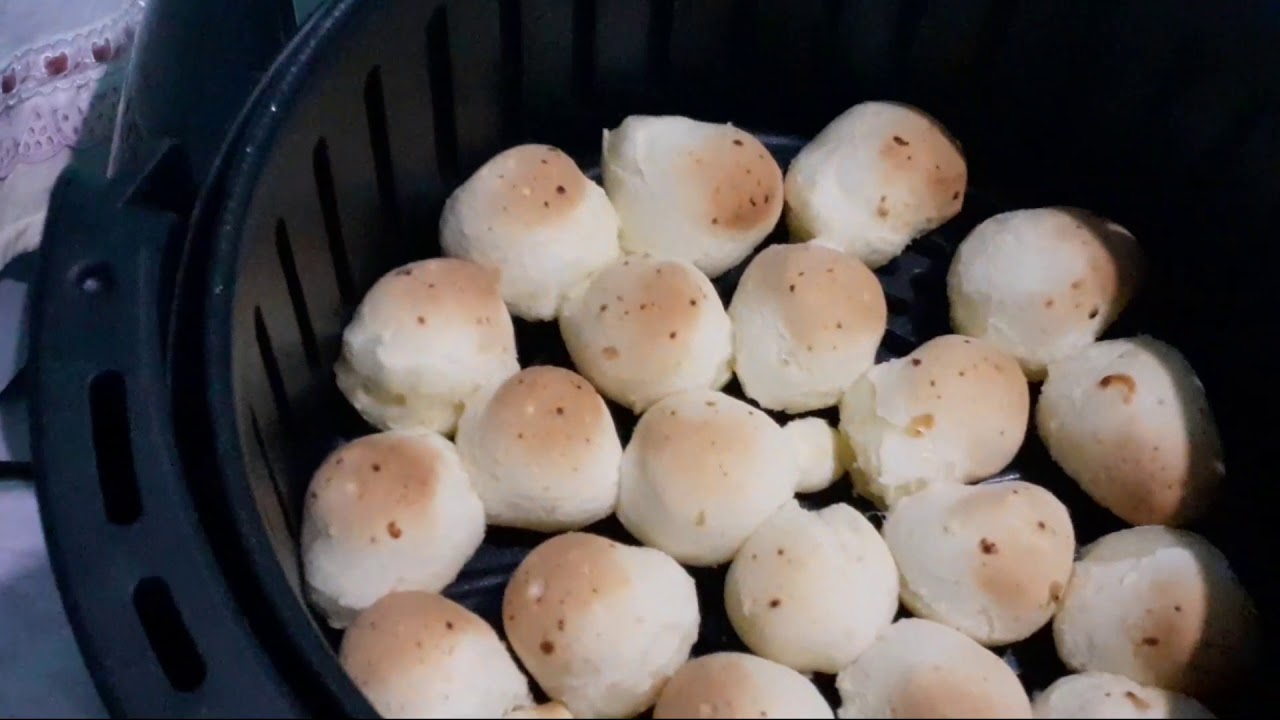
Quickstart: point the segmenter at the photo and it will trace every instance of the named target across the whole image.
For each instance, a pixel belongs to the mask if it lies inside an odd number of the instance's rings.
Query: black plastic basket
[[[60,184],[48,231],[37,318],[35,430],[43,507],[63,594],[91,670],[113,712],[138,715],[373,714],[338,666],[331,642],[301,600],[296,544],[301,499],[312,469],[337,441],[368,431],[338,397],[331,372],[344,322],[370,283],[398,262],[439,254],[435,223],[447,192],[494,152],[522,140],[557,144],[589,168],[598,159],[599,131],[631,113],[677,113],[738,124],[759,133],[782,161],[835,115],[861,99],[896,99],[924,107],[961,139],[970,164],[971,193],[964,213],[881,270],[892,317],[882,354],[898,355],[947,329],[943,277],[953,247],[975,223],[998,210],[1049,204],[1081,205],[1118,220],[1137,235],[1151,259],[1145,296],[1113,333],[1150,332],[1182,348],[1203,379],[1223,432],[1229,473],[1226,496],[1200,529],[1226,552],[1263,610],[1266,637],[1273,640],[1280,587],[1271,566],[1277,531],[1271,461],[1280,395],[1272,370],[1280,171],[1280,2],[1000,0],[808,1],[730,0],[342,0],[320,11],[281,53],[229,134],[176,124],[173,143],[152,147],[147,172],[104,185],[71,173]],[[495,531],[449,593],[493,619],[505,578],[535,538]],[[1054,487],[1073,510],[1083,543],[1118,525],[1058,475],[1033,441],[1010,471]],[[733,645],[716,590],[717,572],[698,573],[707,619],[698,650]],[[1040,636],[1008,652],[1033,690],[1061,671]],[[520,325],[521,361],[567,363],[553,327]],[[1222,713],[1264,708],[1278,698],[1272,656]],[[174,118],[210,99],[194,84],[176,89]],[[205,32],[237,21],[208,17]]]

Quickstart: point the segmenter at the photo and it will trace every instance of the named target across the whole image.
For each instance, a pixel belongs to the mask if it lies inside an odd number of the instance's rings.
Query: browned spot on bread
[[[889,210],[885,203],[887,200],[887,196],[881,194],[875,210],[877,216],[881,218],[887,218],[889,215]]]
[[[998,547],[996,543],[987,538],[982,538],[979,543],[980,551],[985,555],[994,555],[998,553]]]
[[[769,601],[769,606],[771,609],[775,609],[781,606],[782,602],[781,598],[774,598]]]
[[[549,640],[544,640],[540,643],[539,648],[544,655],[552,655],[555,651],[555,644]]]
[[[1146,647],[1156,647],[1160,645],[1160,641],[1158,637],[1148,636],[1141,639],[1141,644]]]
[[[494,393],[484,413],[481,428],[499,437],[528,439],[531,447],[580,447],[580,438],[594,434],[609,412],[596,393],[584,389],[581,377],[568,369],[552,366],[534,366],[521,371],[503,383]],[[576,459],[570,455],[562,455],[563,462],[570,465]],[[556,416],[556,422],[547,422],[548,413]]]
[[[426,320],[424,316],[419,315],[416,319],[418,324],[420,325],[424,325],[426,324]]]
[[[445,625],[446,629],[446,630],[451,631],[455,629],[455,624],[451,621],[446,621]]]
[[[1151,708],[1151,704],[1137,695],[1137,694],[1131,691],[1126,691],[1124,695],[1127,700],[1137,709],[1141,711],[1149,710]]]
[[[1049,585],[1048,594],[1049,602],[1053,604],[1058,604],[1062,598],[1064,590],[1063,585],[1059,582],[1055,581]]]
[[[917,438],[922,437],[935,426],[935,419],[932,414],[926,413],[912,418],[908,425],[907,432],[909,436]]]
[[[722,144],[724,135],[709,140],[695,156],[704,162],[691,162],[684,169],[699,186],[713,189],[706,196],[706,217],[712,218],[711,223],[733,232],[751,230],[772,222],[781,213],[783,193],[783,177],[781,169],[756,138],[746,135],[733,139],[731,146]]]
[[[617,348],[613,346],[606,346],[602,351],[602,356],[607,360],[615,360],[619,358],[620,354]]]
[[[526,225],[537,225],[553,222],[565,214],[576,211],[588,192],[591,184],[572,159],[563,153],[548,152],[544,146],[521,145],[500,153],[487,163],[476,182],[485,182],[492,192],[490,196],[491,209],[502,208],[502,213],[495,222]],[[490,175],[483,175],[486,168]]]
[[[707,518],[706,517],[706,510],[700,510],[697,514],[695,520],[695,526],[702,527],[706,525]]]
[[[557,619],[557,629],[562,632],[565,631],[566,624],[564,618]]]
[[[892,139],[897,145],[902,146],[908,146],[910,143],[906,140],[900,136],[894,135]]]
[[[1092,307],[1088,314],[1088,319],[1094,319],[1099,315],[1100,311],[1098,307]]]
[[[504,627],[508,640],[522,657],[537,653],[552,654],[543,644],[550,642],[549,633],[562,620],[591,613],[610,597],[637,591],[634,580],[624,563],[618,561],[620,547],[605,538],[585,533],[571,532],[548,539],[530,552],[517,568],[503,596],[502,615],[508,619]]]
[[[1123,403],[1130,404],[1136,391],[1136,382],[1131,376],[1122,373],[1120,374],[1110,374],[1105,376],[1098,382],[1098,386],[1103,389],[1107,389],[1114,388],[1123,393]]]
[[[777,556],[781,557],[786,555],[785,554],[785,550],[782,548],[778,548],[776,552]]]
[[[917,367],[918,367],[922,364],[922,360],[918,358],[911,358],[911,362],[912,366]]]
[[[1045,299],[1044,306],[1046,309],[1050,309],[1054,307],[1055,302],[1053,298]]]
[[[395,521],[392,521],[387,524],[387,534],[393,539],[399,539],[403,533]]]
[[[1078,290],[1082,288],[1084,281],[1079,279],[1072,282],[1070,287],[1074,290]]]

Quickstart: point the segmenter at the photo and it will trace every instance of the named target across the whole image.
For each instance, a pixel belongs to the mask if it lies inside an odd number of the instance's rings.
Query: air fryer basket
[[[861,99],[894,99],[918,105],[939,118],[964,145],[972,185],[962,214],[880,271],[892,315],[881,357],[900,355],[947,329],[944,275],[953,248],[976,223],[999,210],[1053,204],[1080,205],[1117,220],[1136,234],[1151,259],[1145,294],[1110,334],[1151,333],[1180,347],[1199,371],[1223,431],[1228,469],[1227,493],[1211,517],[1196,527],[1225,550],[1262,609],[1267,640],[1275,637],[1272,607],[1280,598],[1269,560],[1276,534],[1267,451],[1274,441],[1279,398],[1266,347],[1274,340],[1276,244],[1272,240],[1280,192],[1280,21],[1273,3],[1080,3],[1063,0],[880,1],[660,0],[341,0],[316,16],[266,76],[202,195],[187,242],[168,345],[160,376],[169,378],[169,464],[169,480],[200,502],[200,518],[233,595],[298,705],[313,712],[372,713],[339,668],[328,636],[302,601],[296,543],[302,497],[313,467],[339,442],[369,431],[339,397],[331,375],[343,325],[371,282],[397,263],[439,254],[435,223],[447,192],[494,152],[524,140],[556,144],[589,168],[598,161],[600,131],[631,113],[678,113],[736,124],[758,133],[783,164],[829,119]],[[493,530],[450,594],[495,622],[505,579],[536,537]],[[1120,526],[1057,471],[1033,439],[1008,473],[1050,486],[1073,511],[1082,543]],[[699,652],[736,645],[722,611],[716,571],[698,572],[705,619]],[[1044,634],[1007,652],[1033,690],[1062,671]],[[82,255],[63,253],[46,292],[71,317],[89,312],[74,270],[86,268]],[[568,362],[553,325],[518,324],[522,364]],[[1225,712],[1261,707],[1275,696],[1271,657]],[[233,698],[219,696],[200,708],[236,712]],[[132,292],[129,273],[118,273],[109,293]],[[202,624],[199,608],[179,608],[188,625]],[[205,676],[239,672],[208,661]],[[845,483],[822,500],[851,497]],[[737,276],[717,283],[726,300]],[[631,418],[616,412],[625,433]]]

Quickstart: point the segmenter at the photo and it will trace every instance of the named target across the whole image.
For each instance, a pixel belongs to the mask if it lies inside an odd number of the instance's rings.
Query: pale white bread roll
[[[527,670],[551,698],[564,704],[575,717],[633,717],[651,706],[666,680],[686,661],[699,630],[700,617],[694,580],[672,558],[656,550],[624,545],[587,533],[567,533],[546,541],[533,550],[518,567],[505,592],[503,604],[504,625],[509,642]]]
[[[793,500],[784,505],[749,537],[737,554],[727,574],[724,591],[727,614],[738,635],[753,652],[804,673],[817,672],[835,674],[857,658],[893,620],[898,607],[899,575],[888,547],[872,524],[850,505],[836,504],[814,512],[806,511]]]
[[[599,394],[584,378],[569,370],[551,366],[538,366],[525,369],[499,384],[487,388],[468,402],[459,426],[455,442],[483,504],[489,524],[550,532],[579,528],[610,515],[617,504],[622,447],[611,414]]]
[[[870,648],[838,675],[836,684],[843,702],[836,715],[842,718],[1031,718],[1030,702],[1017,676],[998,656],[957,631],[935,622],[919,619],[903,619],[888,627]]]
[[[948,334],[929,341],[905,357],[873,366],[847,391],[840,405],[841,429],[850,443],[855,460],[850,473],[859,492],[885,507],[935,482],[966,483],[989,477],[1007,466],[1020,448],[1028,423],[1030,401],[1028,385],[1015,359],[983,341]]]
[[[801,241],[821,237],[875,269],[897,256],[912,240],[939,226],[961,210],[967,181],[966,163],[958,145],[938,122],[916,108],[889,102],[863,102],[840,114],[800,151],[787,170],[785,184],[787,222],[793,239]]]
[[[890,512],[882,530],[901,575],[903,604],[916,616],[949,625],[985,646],[1006,645],[1026,639],[1051,620],[1070,580],[1075,552],[1075,536],[1068,510],[1050,491],[1026,482],[1016,481],[974,486],[938,484],[899,501]]]
[[[823,419],[815,417],[805,417],[792,420],[783,426],[784,431],[792,440],[800,461],[800,479],[796,491],[800,493],[812,493],[826,489],[842,476],[852,462],[852,452],[842,434]]]
[[[402,592],[388,595],[361,613],[343,637],[340,652],[341,665],[378,713],[385,718],[496,718],[513,709],[533,703],[527,680],[492,627],[469,610],[441,596],[422,592]]]
[[[423,429],[452,434],[466,398],[488,383],[506,378],[519,370],[512,320],[499,292],[497,271],[464,260],[437,258],[404,265],[384,276],[368,291],[343,334],[342,354],[335,367],[337,384],[347,398],[366,420],[380,429]]]
[[[1220,437],[1203,386],[1185,358],[1174,348],[1149,336],[1098,342],[1053,363],[1040,395],[1036,413],[1036,428],[1057,464],[1097,502],[1130,524],[1181,525],[1204,514],[1219,490],[1225,473]]]
[[[634,256],[612,264],[596,275],[583,291],[568,302],[560,319],[560,331],[576,367],[603,395],[639,413],[663,397],[683,390],[724,387],[732,375],[732,329],[728,314],[707,277],[687,262]]]
[[[562,703],[556,702],[551,702],[528,708],[519,709],[509,712],[504,716],[504,720],[572,720],[574,717]]]
[[[1056,681],[1034,699],[1033,710],[1035,717],[1041,720],[1066,720],[1076,718],[1084,720],[1118,718],[1138,720],[1211,720],[1215,716],[1198,701],[1185,695],[1140,685],[1124,677],[1105,673],[1090,672],[1065,676]]]
[[[623,454],[620,497],[616,514],[626,529],[644,544],[662,550],[686,565],[712,566],[728,562],[751,533],[793,495],[800,475],[798,459],[787,434],[764,412],[718,391],[696,390],[667,397],[649,409],[639,421]]]
[[[315,472],[305,499],[301,535],[301,555],[308,596],[335,628],[347,627],[356,614],[390,592],[406,590],[437,592],[452,582],[482,542],[485,530],[483,507],[451,442],[434,432],[392,431],[361,437],[333,452]]]
[[[684,664],[667,683],[658,699],[653,715],[655,719],[710,718],[834,718],[832,709],[811,681],[790,668],[750,654],[731,652],[720,652],[693,659]]]
[[[620,256],[619,220],[603,189],[584,175],[571,157],[551,146],[527,144],[504,150],[483,165],[447,199],[440,221],[440,241],[445,254],[499,269],[501,294],[513,315],[530,320],[554,320],[566,295],[591,275]]]
[[[843,391],[874,364],[876,351],[887,327],[887,305],[879,280],[859,259],[818,243],[770,246],[757,255],[745,269],[727,310],[734,326],[734,369],[746,395],[767,409],[798,413],[836,405]]]
[[[960,245],[949,269],[947,285],[953,327],[961,334],[982,338],[1017,358],[1030,379],[1043,379],[1047,364],[1092,343],[1117,318],[1135,292],[1141,273],[1141,253],[1133,236],[1121,226],[1078,209],[1049,207],[1000,213],[978,225]]]
[[[1142,526],[1109,534],[1084,549],[1053,625],[1057,653],[1071,670],[1107,672],[1122,675],[1138,683],[1201,697],[1208,696],[1228,688],[1244,676],[1257,655],[1259,624],[1255,607],[1221,552],[1195,533],[1156,526]]]
[[[603,136],[602,167],[603,184],[621,220],[622,247],[628,252],[688,261],[713,278],[743,261],[776,226],[784,205],[783,173],[767,149],[754,136],[730,125],[702,122],[679,116],[632,116]]]

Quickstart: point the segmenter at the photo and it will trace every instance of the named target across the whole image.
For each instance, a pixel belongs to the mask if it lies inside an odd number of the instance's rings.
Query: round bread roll
[[[717,391],[697,390],[671,396],[654,405],[641,417],[623,454],[618,517],[627,530],[646,545],[664,551],[682,563],[694,566],[712,566],[728,562],[750,534],[794,494],[800,476],[798,460],[790,439],[769,416],[745,403]]]
[[[855,256],[872,268],[880,267],[901,253],[910,241],[941,225],[961,210],[967,181],[967,168],[959,146],[935,120],[916,108],[890,102],[863,102],[842,113],[801,150],[788,169],[785,181],[787,221],[793,240],[803,241],[818,237]]]
[[[971,487],[942,483],[899,501],[888,515],[882,532],[901,574],[903,603],[914,615],[951,626],[983,645],[998,646],[1024,640],[1051,621],[1071,577],[1075,551],[1075,536],[1068,510],[1051,492],[1027,482],[1013,481]]]
[[[506,714],[503,720],[572,720],[574,717],[564,705],[558,702],[551,702],[529,708],[515,710]]]
[[[572,371],[552,366],[535,366],[524,370],[496,386],[492,386],[470,401],[459,424],[456,443],[483,504],[489,524],[550,532],[582,527],[612,514],[617,503],[622,447],[611,415],[602,398],[586,380]]]
[[[687,659],[699,631],[700,616],[694,580],[672,558],[653,549],[626,546],[589,533],[570,533],[551,538],[534,549],[518,567],[506,590],[503,603],[504,626],[513,650],[549,697],[563,703],[575,717],[633,717],[652,705],[664,683]]]
[[[727,310],[733,323],[735,372],[746,395],[767,409],[798,413],[836,405],[843,391],[874,364],[876,352],[887,325],[887,308],[883,290],[876,276],[855,257],[814,242],[795,245],[774,245],[760,252],[746,268]]]
[[[1225,471],[1220,437],[1202,385],[1185,358],[1171,346],[1147,336],[1097,342],[1052,364],[1038,402],[1035,426],[1053,458],[1094,500],[1130,524],[1182,525],[1202,515],[1218,492]]]
[[[904,619],[893,624],[856,660],[837,676],[837,687],[843,702],[837,716],[843,718],[1031,718],[1030,702],[1017,676],[1000,658],[962,634],[944,625],[921,619]]]
[[[1113,718],[1163,720],[1210,720],[1215,717],[1208,709],[1190,697],[1156,688],[1146,687],[1118,675],[1093,672],[1069,675],[1058,680],[1034,699],[1033,708],[1034,716],[1041,720],[1095,719],[1100,720]]]
[[[947,282],[952,324],[957,332],[984,339],[1015,357],[1032,380],[1042,379],[1048,364],[1093,342],[1113,322],[1131,298],[1140,279],[1140,253],[1134,237],[1117,224],[1075,208],[1040,208],[1001,213],[978,225],[960,245],[951,264]]]
[[[343,334],[342,353],[335,367],[337,386],[366,420],[380,429],[430,430],[452,434],[467,397],[489,383],[507,378],[519,370],[512,321],[498,289],[498,272],[464,260],[438,258],[407,264],[379,279],[365,296]]]
[[[840,407],[841,428],[852,448],[855,460],[850,472],[858,491],[885,507],[933,482],[966,483],[989,477],[1007,466],[1021,446],[1028,423],[1030,401],[1027,383],[1015,360],[984,341],[948,334],[929,341],[905,357],[873,366],[847,390]]]
[[[340,661],[349,676],[383,718],[494,718],[533,702],[527,681],[494,629],[467,609],[437,594],[418,592],[399,592],[386,596],[360,614],[341,640]]]
[[[832,710],[814,684],[797,672],[777,663],[745,653],[721,652],[691,660],[683,665],[665,686],[656,704],[653,715],[654,719],[709,718],[835,718]]]
[[[504,151],[483,165],[447,199],[440,222],[440,242],[445,254],[472,261],[501,270],[500,291],[512,314],[530,320],[554,320],[566,295],[594,273],[620,256],[619,219],[603,189],[584,175],[570,156],[552,146],[525,144]]]
[[[607,397],[639,413],[663,397],[684,390],[723,387],[731,377],[732,331],[730,320],[713,286],[704,274],[684,261],[654,259],[636,256],[617,262],[598,273],[582,293],[568,302],[559,322],[562,336],[577,369]]]
[[[628,252],[687,261],[714,278],[743,261],[777,225],[784,204],[782,171],[767,149],[751,134],[729,125],[702,122],[679,116],[632,116],[626,118],[616,130],[603,132],[602,172],[604,187],[621,220],[622,247]]]
[[[1202,697],[1217,693],[1245,674],[1256,654],[1258,626],[1255,608],[1220,551],[1194,533],[1157,526],[1144,526],[1111,533],[1086,548],[1076,566],[1053,627],[1058,653],[1067,666],[1076,671],[1097,671],[1118,674],[1142,684]]]
[[[436,433],[393,431],[362,437],[333,452],[315,472],[305,499],[301,535],[301,554],[308,596],[336,629],[346,627],[356,614],[390,592],[409,590],[438,592],[454,580],[481,543],[485,532],[484,510],[452,443]]]
[[[724,592],[728,617],[740,638],[753,652],[804,673],[817,672],[835,674],[857,658],[893,620],[898,607],[899,575],[888,547],[872,524],[850,505],[836,504],[815,512],[805,511],[792,499],[752,534],[736,555],[726,578]]]
[[[823,490],[830,486],[846,472],[846,468],[852,463],[852,452],[840,432],[818,416],[793,419],[782,428],[791,439],[799,457],[800,469],[800,479],[796,491],[800,493],[811,493]]]

